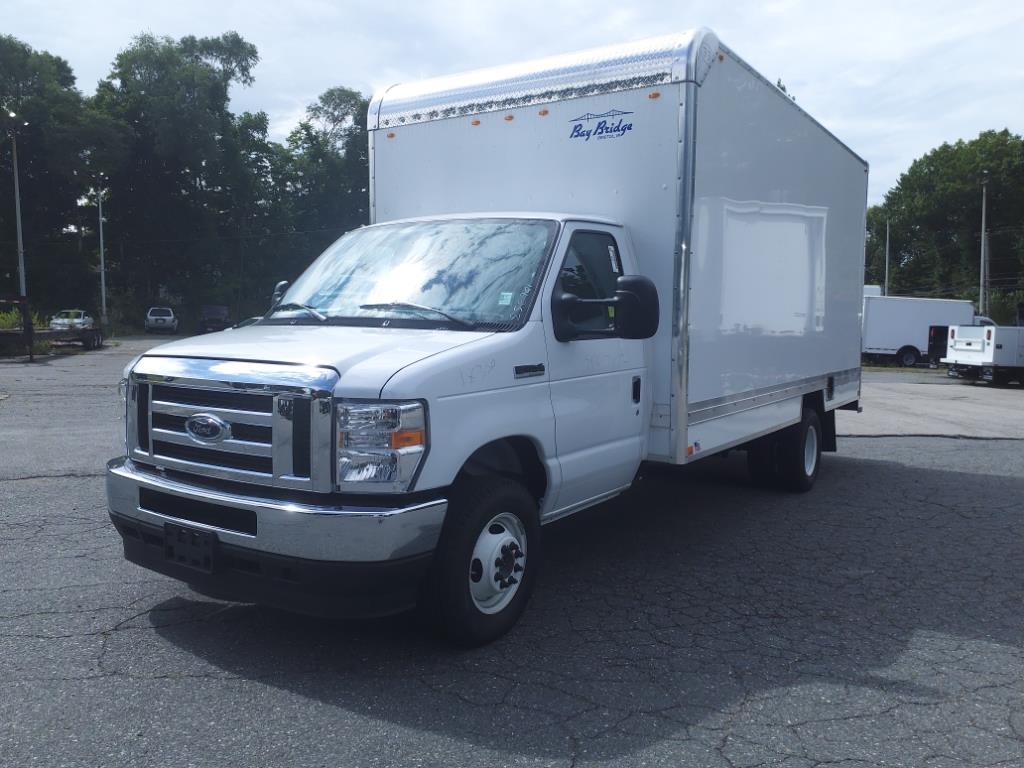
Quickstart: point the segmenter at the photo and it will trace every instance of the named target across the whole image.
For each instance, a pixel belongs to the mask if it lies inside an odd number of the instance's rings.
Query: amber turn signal
[[[398,449],[423,445],[425,441],[425,435],[423,430],[403,430],[394,432],[390,434],[390,447],[393,449]]]

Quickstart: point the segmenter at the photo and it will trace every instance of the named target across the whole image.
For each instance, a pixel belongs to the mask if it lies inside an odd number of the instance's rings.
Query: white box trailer
[[[737,445],[799,421],[803,395],[823,393],[825,414],[858,399],[860,376],[860,325],[868,167],[860,158],[705,29],[592,51],[397,86],[384,90],[370,105],[372,221],[484,211],[557,211],[583,218],[604,217],[625,226],[641,271],[659,287],[661,322],[648,352],[654,390],[646,459],[680,463]]]
[[[910,368],[924,358],[929,348],[929,326],[971,325],[975,318],[973,304],[967,300],[865,295],[863,301],[863,343],[862,350],[865,355],[882,356]]]
[[[596,51],[388,88],[372,101],[369,112],[372,225],[345,234],[288,287],[265,318],[246,328],[184,340],[150,351],[125,371],[126,453],[108,464],[108,499],[129,560],[210,592],[312,612],[380,615],[420,604],[459,642],[484,643],[508,630],[524,609],[539,569],[539,526],[628,490],[644,460],[682,464],[734,448],[744,448],[755,477],[804,492],[815,483],[821,450],[835,450],[834,409],[857,406],[860,380],[860,327],[867,165],[705,29]]]
[[[947,372],[950,377],[1001,384],[1016,380],[1024,385],[1024,327],[985,325],[951,326],[948,330],[947,355],[940,361],[948,365]]]

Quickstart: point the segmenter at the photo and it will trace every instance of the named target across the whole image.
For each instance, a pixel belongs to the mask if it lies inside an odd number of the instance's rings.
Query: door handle
[[[634,376],[632,380],[632,399],[634,403],[639,403],[641,398],[641,376]]]
[[[541,376],[545,375],[545,366],[542,362],[538,364],[530,365],[519,365],[514,367],[514,377],[517,379]]]

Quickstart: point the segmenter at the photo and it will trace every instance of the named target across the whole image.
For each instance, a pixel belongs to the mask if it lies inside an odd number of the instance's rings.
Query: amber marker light
[[[510,121],[514,120],[514,116],[510,114],[504,116],[504,120],[506,121]]]
[[[538,115],[542,117],[545,117],[549,115],[549,110],[545,109],[541,109],[540,111],[539,109]]]
[[[395,138],[396,134],[394,132],[390,132],[386,134],[387,139],[391,139]]]
[[[658,99],[661,95],[660,92],[655,91],[648,94],[648,98],[652,100]]]
[[[425,435],[423,430],[404,430],[394,432],[390,434],[390,447],[393,449],[399,449],[411,447],[420,446],[425,443]]]
[[[475,119],[471,121],[471,125],[474,126],[479,126],[481,121],[479,119]]]

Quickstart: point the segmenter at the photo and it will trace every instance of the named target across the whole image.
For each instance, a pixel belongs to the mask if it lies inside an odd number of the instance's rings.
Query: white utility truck
[[[902,366],[911,367],[918,363],[929,349],[929,326],[971,325],[975,320],[974,307],[970,301],[945,299],[865,295],[863,301],[863,322],[862,351],[865,355],[884,356]]]
[[[109,508],[130,561],[188,582],[202,592],[312,612],[378,615],[422,605],[454,640],[486,642],[511,628],[525,606],[540,566],[540,526],[627,491],[644,461],[681,465],[732,449],[744,449],[756,478],[803,492],[816,481],[821,450],[835,450],[835,409],[858,407],[867,164],[705,29],[636,43],[388,88],[373,99],[369,112],[371,225],[344,235],[278,296],[265,318],[249,327],[158,346],[125,369],[126,452],[107,467]]]
[[[989,326],[951,326],[948,331],[947,355],[940,361],[948,365],[947,373],[950,377],[999,384],[1005,384],[1014,381],[1024,384],[1024,327],[987,325]]]

